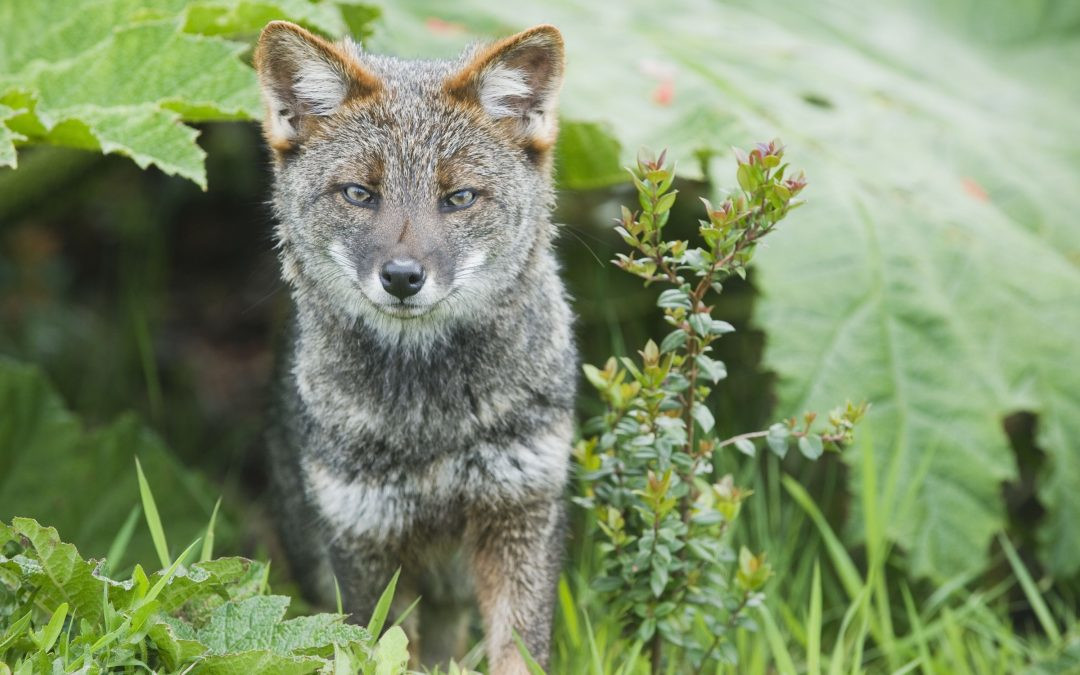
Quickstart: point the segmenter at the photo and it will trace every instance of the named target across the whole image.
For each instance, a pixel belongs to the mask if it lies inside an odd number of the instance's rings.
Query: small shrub
[[[700,668],[714,659],[732,660],[727,637],[733,630],[751,624],[746,610],[762,602],[761,590],[774,572],[764,556],[743,548],[736,554],[725,540],[749,492],[735,485],[730,475],[713,482],[713,457],[728,446],[753,457],[762,438],[769,449],[783,458],[792,445],[810,460],[851,441],[853,429],[866,407],[849,405],[830,414],[825,425],[818,424],[814,413],[775,424],[768,429],[718,440],[713,416],[706,402],[712,388],[726,377],[725,365],[711,356],[713,343],[735,328],[714,316],[709,301],[732,275],[744,277],[757,245],[800,202],[795,199],[806,185],[802,174],[792,175],[775,141],[738,156],[738,190],[716,207],[705,201],[707,219],[700,221],[698,242],[664,239],[664,229],[678,192],[671,189],[675,174],[663,157],[641,156],[633,173],[641,210],[635,213],[624,207],[616,229],[632,250],[615,261],[620,268],[643,279],[646,285],[664,284],[657,302],[672,330],[658,345],[649,340],[636,359],[611,357],[602,368],[586,365],[584,373],[606,403],[606,411],[585,426],[589,436],[576,447],[586,493],[575,501],[594,511],[601,531],[602,574],[593,584],[628,633],[650,646],[654,673],[660,669],[664,644],[680,646]]]

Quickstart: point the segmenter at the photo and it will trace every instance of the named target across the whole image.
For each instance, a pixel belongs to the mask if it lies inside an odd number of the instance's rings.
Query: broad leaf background
[[[1006,522],[1001,485],[1018,474],[1001,421],[1021,409],[1038,415],[1038,445],[1047,455],[1036,485],[1047,513],[1038,530],[1043,562],[1059,576],[1080,571],[1080,533],[1068,520],[1080,510],[1080,342],[1080,237],[1074,220],[1080,205],[1080,86],[1074,72],[1080,57],[1080,5],[1049,0],[1029,3],[1020,15],[1006,2],[819,3],[677,0],[660,7],[645,2],[512,4],[468,1],[385,3],[368,48],[410,56],[444,56],[474,39],[498,36],[540,22],[556,23],[566,35],[568,58],[558,173],[565,188],[594,188],[625,180],[621,168],[641,145],[667,145],[689,178],[725,171],[729,145],[780,136],[809,177],[808,203],[758,257],[756,321],[769,336],[765,364],[779,374],[779,412],[784,415],[863,397],[874,404],[862,444],[845,458],[856,467],[873,453],[877,507],[917,574],[939,580],[982,568],[992,534]],[[288,17],[326,34],[367,33],[372,12],[360,3],[231,0],[124,2],[93,0],[42,4],[0,0],[0,165],[15,165],[17,144],[40,141],[119,153],[205,185],[203,154],[187,121],[254,117],[260,113],[252,71],[242,62],[246,45],[266,19]],[[850,531],[862,531],[856,509]],[[852,489],[863,490],[856,469]]]
[[[1039,532],[1044,562],[1059,575],[1080,570],[1080,532],[1068,522],[1080,509],[1080,341],[1080,240],[1075,215],[1080,207],[1080,85],[1068,65],[1078,63],[1080,8],[1063,3],[1034,3],[1022,21],[994,22],[996,3],[939,9],[933,3],[866,7],[858,3],[720,3],[683,0],[663,5],[553,2],[530,10],[499,3],[422,3],[403,10],[388,4],[376,48],[404,54],[443,54],[477,35],[495,35],[540,22],[552,22],[565,32],[569,74],[563,97],[563,116],[590,124],[568,124],[559,160],[564,185],[584,188],[620,179],[616,157],[626,164],[640,145],[667,144],[674,157],[710,156],[714,160],[681,164],[687,176],[722,170],[728,144],[779,136],[810,179],[806,205],[759,256],[757,322],[767,334],[766,365],[779,374],[779,410],[783,415],[828,406],[846,398],[870,400],[874,407],[861,445],[845,458],[856,465],[873,451],[879,511],[918,575],[942,580],[983,567],[992,534],[1004,526],[1002,484],[1018,474],[1002,423],[1009,413],[1028,410],[1038,415],[1038,445],[1047,455],[1038,493],[1048,512]],[[622,144],[615,154],[606,131]],[[856,511],[850,531],[862,531]]]

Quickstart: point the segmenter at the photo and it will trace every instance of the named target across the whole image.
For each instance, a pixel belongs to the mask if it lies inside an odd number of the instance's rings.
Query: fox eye
[[[356,184],[347,184],[342,189],[342,194],[346,201],[352,204],[363,207],[372,208],[376,205],[377,199],[374,193],[360,185]]]
[[[451,211],[463,209],[469,207],[475,202],[477,195],[475,191],[470,189],[463,189],[453,192],[444,198],[441,205],[444,210]]]

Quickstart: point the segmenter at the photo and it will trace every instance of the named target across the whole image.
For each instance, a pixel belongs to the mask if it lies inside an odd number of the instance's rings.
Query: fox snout
[[[381,311],[389,311],[392,315],[405,318],[420,315],[441,302],[453,286],[456,265],[452,255],[429,242],[399,242],[395,245],[381,245],[368,239],[343,238],[331,243],[329,256],[349,281],[349,292],[359,292]]]
[[[416,260],[409,258],[403,259],[395,258],[382,265],[379,278],[383,288],[390,294],[403,301],[407,298],[419,292],[422,288],[426,279],[426,272],[424,267]]]

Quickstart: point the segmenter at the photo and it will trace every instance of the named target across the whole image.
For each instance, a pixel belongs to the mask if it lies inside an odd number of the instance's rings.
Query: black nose
[[[402,300],[419,292],[423,286],[426,278],[424,268],[416,260],[409,259],[405,260],[391,260],[383,265],[380,275],[381,284],[387,292]]]

